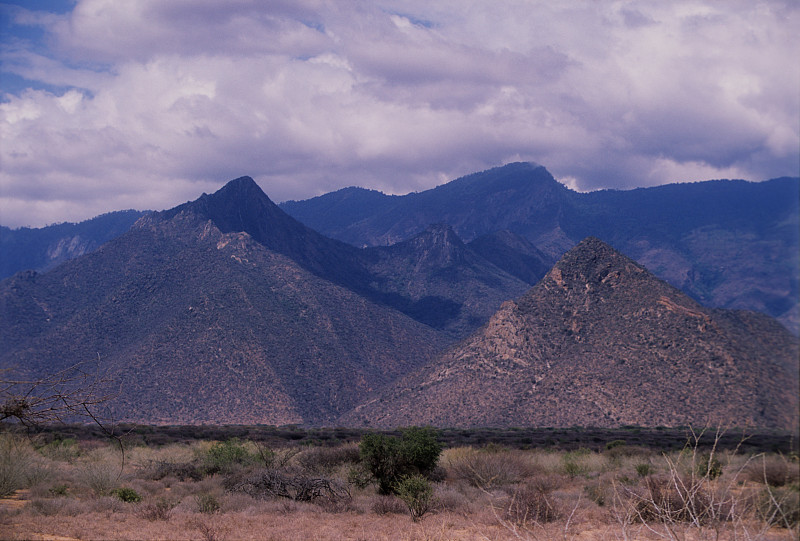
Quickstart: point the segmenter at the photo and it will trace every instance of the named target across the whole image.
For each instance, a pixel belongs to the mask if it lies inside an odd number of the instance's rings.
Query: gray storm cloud
[[[4,94],[0,107],[0,224],[15,226],[84,219],[115,208],[168,208],[239,175],[252,175],[274,200],[305,198],[353,184],[396,193],[425,189],[458,176],[513,160],[533,160],[546,166],[558,178],[576,189],[621,188],[717,178],[761,179],[798,173],[800,166],[800,70],[796,65],[800,11],[794,2],[491,2],[255,2],[79,0],[71,11],[61,15],[18,9],[8,11],[17,27],[43,30],[43,39],[17,38],[4,41],[2,69],[31,81],[31,88]]]

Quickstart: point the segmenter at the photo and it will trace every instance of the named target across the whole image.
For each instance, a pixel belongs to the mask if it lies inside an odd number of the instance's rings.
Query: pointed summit
[[[254,240],[265,247],[291,258],[302,267],[321,277],[363,293],[364,287],[357,285],[364,281],[365,273],[355,247],[323,236],[294,219],[272,202],[251,177],[243,176],[228,182],[212,195],[204,194],[195,201],[188,202],[169,210],[152,214],[151,222],[168,221],[180,215],[192,215],[202,221],[210,221],[223,233],[246,233]]]
[[[271,236],[274,242],[275,231],[295,232],[304,227],[278,208],[261,189],[251,177],[243,176],[228,182],[216,192],[210,195],[204,194],[198,199],[165,212],[164,217],[168,219],[177,214],[187,210],[195,213],[205,219],[210,219],[223,233],[236,232],[246,232],[263,244],[267,244]]]
[[[431,424],[439,426],[538,426],[701,425],[705,424],[791,428],[797,424],[798,341],[774,320],[760,314],[706,309],[597,238],[587,238],[567,253],[542,280],[516,302],[506,302],[489,323],[427,367],[396,384],[378,401],[372,402],[351,413],[348,422],[366,421],[376,426],[397,426],[401,424]]]
[[[423,232],[409,240],[398,244],[397,249],[406,250],[419,256],[419,265],[431,267],[440,267],[459,263],[464,261],[465,257],[466,246],[449,225],[440,223],[430,226]]]
[[[655,289],[662,290],[666,288],[672,294],[684,295],[652,275],[643,267],[595,237],[587,237],[564,255],[543,278],[540,287],[546,289],[554,288],[566,291],[572,291],[578,295],[591,293],[595,296],[606,295],[627,280],[629,287],[635,287],[631,281],[650,281]],[[529,294],[534,294],[534,290]]]

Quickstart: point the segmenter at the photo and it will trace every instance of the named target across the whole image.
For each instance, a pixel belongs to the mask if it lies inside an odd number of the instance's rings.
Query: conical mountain
[[[223,233],[242,232],[267,248],[288,257],[309,272],[346,288],[376,303],[386,305],[438,330],[446,331],[451,337],[462,338],[486,322],[504,300],[518,296],[527,289],[527,285],[495,266],[467,248],[449,226],[435,225],[411,239],[393,246],[368,249],[360,249],[322,235],[300,223],[275,205],[250,177],[241,177],[230,182],[217,192],[162,213],[155,213],[147,220],[156,222],[187,213],[209,221]]]
[[[142,218],[133,229],[91,254],[69,261],[46,274],[22,273],[0,283],[0,368],[15,368],[23,378],[36,378],[83,361],[93,372],[112,379],[114,398],[107,404],[114,419],[153,423],[212,423],[325,424],[366,398],[370,392],[419,366],[445,344],[439,333],[386,306],[377,304],[327,277],[343,271],[325,267],[347,253],[338,242],[325,239],[282,213],[249,178],[234,180],[219,191],[177,208]]]
[[[363,289],[362,285],[369,282],[360,259],[359,250],[348,244],[328,238],[307,227],[288,215],[272,202],[251,177],[241,177],[227,183],[224,187],[211,195],[203,194],[198,200],[186,203],[168,211],[153,214],[152,220],[163,220],[188,212],[211,221],[222,233],[243,232],[251,236],[255,241],[272,250],[287,256],[310,272],[351,289]]]
[[[379,397],[343,416],[342,423],[388,426],[427,424],[442,426],[535,426],[702,425],[707,424],[791,428],[797,426],[798,341],[773,319],[756,313],[707,309],[596,238],[587,238],[566,254],[541,281],[516,302],[506,302],[484,327],[419,371],[399,381]]]

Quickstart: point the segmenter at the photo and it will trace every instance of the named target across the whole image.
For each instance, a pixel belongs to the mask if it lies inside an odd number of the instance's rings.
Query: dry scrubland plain
[[[736,539],[789,540],[798,538],[800,484],[797,454],[751,453],[732,449],[687,447],[682,451],[662,452],[612,441],[599,445],[600,450],[547,451],[511,449],[497,445],[444,448],[429,479],[401,497],[378,494],[355,442],[324,446],[289,444],[278,446],[243,440],[203,441],[146,446],[126,444],[124,455],[114,442],[30,437],[0,432],[0,539],[298,539],[419,540],[501,539]],[[412,519],[409,504],[420,516]]]

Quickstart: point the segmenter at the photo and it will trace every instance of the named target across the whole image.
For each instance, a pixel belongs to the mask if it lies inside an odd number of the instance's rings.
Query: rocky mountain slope
[[[325,423],[358,404],[369,392],[420,365],[446,343],[437,331],[311,272],[295,260],[258,241],[259,230],[274,247],[299,252],[307,265],[313,268],[312,253],[321,246],[285,231],[294,221],[286,216],[264,216],[271,202],[262,194],[254,205],[253,180],[241,180],[214,194],[167,212],[149,215],[128,232],[91,254],[72,260],[45,274],[22,273],[0,284],[0,340],[5,345],[0,355],[0,368],[20,368],[32,378],[82,361],[95,362],[97,371],[113,379],[115,398],[109,403],[114,419],[156,423]],[[253,234],[238,229],[253,225]],[[228,213],[231,204],[238,212]]]
[[[468,243],[469,248],[512,275],[531,285],[536,284],[549,270],[557,259],[548,256],[539,250],[528,240],[508,230],[500,230],[477,238]]]
[[[11,229],[0,225],[0,280],[23,270],[35,270],[41,272],[48,270],[63,262],[96,250],[101,245],[127,231],[145,212],[128,210],[108,213],[80,223],[63,223],[40,228],[27,228]]]
[[[282,209],[321,233],[357,246],[390,244],[409,238],[434,223],[446,223],[466,242],[506,229],[524,238],[554,261],[587,235],[598,236],[704,304],[717,307],[756,310],[776,317],[797,334],[800,323],[800,178],[781,178],[763,182],[711,181],[623,191],[575,192],[556,181],[544,167],[528,163],[516,163],[460,178],[427,191],[400,196],[382,196],[379,192],[349,188],[305,201],[282,203]]]
[[[364,250],[375,287],[385,293],[386,298],[399,297],[394,304],[404,312],[418,320],[455,337],[463,337],[486,322],[505,300],[519,296],[529,288],[530,284],[501,269],[463,243],[448,225],[436,224],[417,236],[388,247],[377,247]],[[544,271],[537,277],[530,268],[528,277],[535,281],[542,276]],[[403,299],[408,299],[405,306],[400,304]]]
[[[798,426],[798,341],[773,319],[751,312],[706,309],[598,239],[589,237],[567,253],[539,283],[515,302],[509,301],[480,330],[419,371],[400,380],[385,392],[342,417],[339,423],[384,427],[413,424],[430,424],[438,426],[587,426],[711,424],[790,428]]]
[[[32,379],[87,360],[120,385],[111,406],[114,418],[144,422],[177,423],[327,423],[365,399],[368,394],[426,362],[455,337],[476,329],[507,298],[525,291],[527,285],[474,253],[448,229],[434,229],[395,247],[361,249],[324,237],[283,213],[248,176],[230,182],[217,192],[168,210],[143,216],[130,231],[91,253],[70,261],[46,273],[22,272],[0,283],[0,368],[18,368]]]

